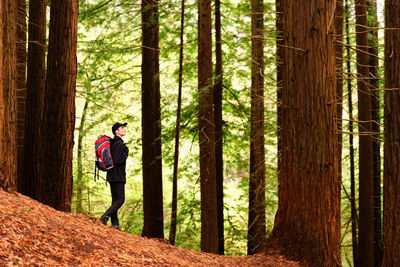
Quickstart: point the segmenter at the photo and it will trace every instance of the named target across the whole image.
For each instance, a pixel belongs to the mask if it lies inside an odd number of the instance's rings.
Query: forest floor
[[[20,266],[24,265],[37,266],[75,266],[79,265],[88,266],[218,266],[303,266],[296,262],[287,260],[284,256],[277,254],[268,254],[264,253],[251,256],[236,257],[228,256],[222,256],[176,247],[156,239],[150,239],[137,236],[114,229],[96,222],[96,219],[85,215],[60,212],[18,193],[8,193],[0,189],[0,266]]]

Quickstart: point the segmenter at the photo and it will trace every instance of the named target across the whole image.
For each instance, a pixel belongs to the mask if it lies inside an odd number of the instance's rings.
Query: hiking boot
[[[104,225],[107,225],[107,222],[108,218],[106,217],[101,216],[101,218],[96,221]]]
[[[116,229],[117,230],[121,231],[120,227],[118,226],[120,225],[112,225],[111,227]]]

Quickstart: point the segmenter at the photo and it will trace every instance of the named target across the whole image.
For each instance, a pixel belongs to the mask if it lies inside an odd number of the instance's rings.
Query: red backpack
[[[105,135],[103,135],[98,137],[98,138],[95,142],[95,154],[96,158],[95,163],[95,181],[96,179],[96,170],[107,171],[114,167],[114,165],[111,153],[111,138]],[[97,177],[99,177],[99,173],[97,171]]]

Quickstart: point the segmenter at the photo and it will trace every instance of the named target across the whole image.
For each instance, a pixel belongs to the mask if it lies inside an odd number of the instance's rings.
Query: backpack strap
[[[94,180],[95,182],[100,180],[100,171],[98,167],[97,166],[96,161],[95,163],[95,167]]]
[[[105,180],[105,185],[107,185],[107,180],[101,177],[100,175],[100,171],[97,166],[95,162],[95,167],[94,180],[95,182],[100,181],[100,178],[104,180]]]

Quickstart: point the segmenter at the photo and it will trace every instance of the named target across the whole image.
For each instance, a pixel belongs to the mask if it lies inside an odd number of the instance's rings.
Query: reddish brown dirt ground
[[[0,189],[0,266],[120,266],[249,266],[301,266],[300,264],[286,259],[280,255],[268,255],[260,254],[252,256],[240,257],[221,256],[180,248],[152,239],[144,238],[116,230],[110,227],[97,223],[94,218],[85,215],[60,212],[27,197],[16,193],[10,194]]]

